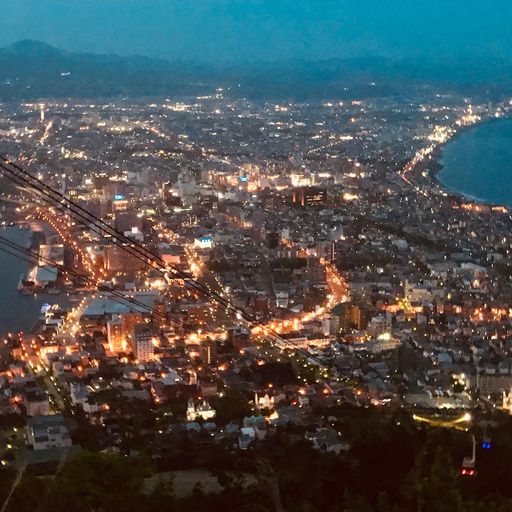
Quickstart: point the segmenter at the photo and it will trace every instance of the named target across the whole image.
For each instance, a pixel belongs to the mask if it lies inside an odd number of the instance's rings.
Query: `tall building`
[[[340,325],[340,318],[335,315],[329,315],[322,320],[322,332],[325,336],[334,335],[338,333]]]
[[[331,262],[335,259],[336,255],[336,247],[335,242],[331,241],[322,240],[317,242],[316,247],[316,253],[319,258],[322,258],[327,261]]]
[[[108,343],[110,351],[115,353],[119,352],[124,351],[125,347],[124,346],[123,323],[120,316],[115,316],[107,322],[107,335]]]
[[[131,346],[132,344],[132,350],[135,357],[139,362],[145,362],[154,358],[154,343],[153,341],[156,337],[156,330],[154,324],[139,324],[134,327],[133,336]]]
[[[374,313],[373,308],[369,308],[357,303],[341,303],[333,309],[333,312],[340,317],[340,327],[344,329],[356,329],[358,330],[365,329],[373,313]]]
[[[201,342],[200,349],[200,356],[202,361],[207,364],[212,364],[215,362],[217,354],[217,349],[215,340],[208,339]]]

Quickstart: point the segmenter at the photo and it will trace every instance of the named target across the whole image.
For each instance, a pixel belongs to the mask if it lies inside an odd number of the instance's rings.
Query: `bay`
[[[29,295],[22,295],[17,289],[20,277],[30,266],[28,262],[0,250],[0,333],[15,332],[23,331],[28,332],[36,323],[40,315],[41,306],[46,303],[55,304],[64,304],[68,302],[65,296],[56,296],[41,294],[35,296]],[[0,229],[0,235],[21,246],[28,247],[30,243],[32,233],[30,229],[11,226]]]
[[[463,194],[469,198],[491,203],[512,207],[512,119],[501,119],[490,121],[476,126],[465,131],[444,146],[441,157],[441,163],[443,167],[436,177],[446,187],[451,190]]]

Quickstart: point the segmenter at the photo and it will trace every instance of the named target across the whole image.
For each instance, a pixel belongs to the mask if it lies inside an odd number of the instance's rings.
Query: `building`
[[[118,193],[114,195],[114,197],[112,201],[112,207],[114,212],[126,211],[129,203],[124,194]]]
[[[501,393],[506,391],[508,392],[512,386],[512,375],[508,374],[477,374],[476,386],[480,393],[485,396],[495,393]]]
[[[255,405],[259,408],[268,409],[272,409],[275,404],[275,400],[273,395],[271,398],[267,392],[264,396],[259,396],[256,392],[255,394],[254,401]]]
[[[240,434],[238,440],[239,448],[244,450],[249,448],[249,447],[256,439],[256,432],[254,428],[250,427],[244,427],[240,429]]]
[[[91,399],[88,389],[86,385],[82,383],[70,383],[70,397],[71,401],[74,406],[78,406],[82,408],[84,412],[89,413],[93,413],[98,411],[98,407],[96,403]]]
[[[329,337],[315,336],[314,334],[308,335],[310,336],[304,334],[300,331],[291,331],[293,332],[281,334],[281,337],[288,348],[295,348],[306,349],[313,346],[319,348],[324,348],[328,347],[331,343],[331,338]]]
[[[63,244],[57,244],[49,245],[41,244],[39,247],[39,266],[44,266],[50,261],[58,265],[64,265],[64,248]]]
[[[143,228],[142,218],[137,216],[136,212],[132,211],[126,211],[122,212],[118,212],[115,216],[115,229],[123,233],[128,232],[142,232]]]
[[[432,290],[430,286],[425,284],[420,284],[416,285],[406,281],[404,287],[404,297],[411,303],[429,303],[433,301],[434,296]]]
[[[115,316],[107,322],[107,336],[109,348],[110,351],[115,353],[120,352],[125,350],[125,339],[123,333],[123,323],[120,316]]]
[[[110,246],[106,246],[104,252],[104,264],[105,270],[112,273],[123,272],[134,272],[146,269],[146,263],[144,259],[139,257],[135,254],[127,253],[124,247],[119,247],[115,245]]]
[[[200,249],[210,249],[214,246],[214,242],[212,236],[206,235],[205,236],[201,236],[194,239],[194,247],[196,247]]]
[[[237,349],[242,349],[249,345],[250,341],[250,332],[242,326],[232,326],[227,329],[227,343]]]
[[[168,320],[167,309],[166,305],[163,300],[156,300],[154,304],[154,311],[152,317],[153,322],[161,328],[167,324]]]
[[[35,388],[25,392],[23,401],[26,409],[27,416],[31,416],[48,415],[50,410],[49,398],[47,392],[39,388]]]
[[[200,404],[196,408],[193,398],[190,398],[188,402],[187,411],[187,421],[194,421],[201,417],[205,421],[215,418],[216,412],[205,400]]]
[[[502,401],[503,399],[502,405],[502,409],[510,414],[512,414],[512,387],[508,393],[507,394],[504,390],[502,393]]]
[[[133,311],[131,312],[125,312],[120,315],[122,326],[122,334],[124,338],[133,337],[134,330],[135,326],[144,322],[144,318],[142,314],[138,312]],[[154,302],[152,306],[154,308]]]
[[[318,428],[313,432],[306,432],[305,439],[311,442],[314,449],[338,454],[342,451],[345,451],[349,449],[348,444],[342,442],[337,433],[331,428],[322,427],[324,428]]]
[[[383,333],[377,337],[377,339],[365,343],[364,347],[369,351],[373,353],[378,353],[390,350],[395,350],[401,346],[401,340],[397,338],[392,337],[389,333]]]
[[[336,245],[334,241],[324,241],[326,240],[317,242],[316,247],[316,254],[318,257],[331,262],[336,258]]]
[[[306,187],[314,185],[315,179],[314,175],[307,173],[291,173],[290,176],[291,185],[294,187],[302,187],[306,186]]]
[[[57,281],[58,277],[58,269],[52,266],[47,265],[45,266],[36,266],[32,268],[29,272],[27,277],[27,281],[33,282],[35,287],[42,288],[49,287],[55,285]]]
[[[371,312],[370,310],[362,305],[354,303],[343,303],[336,306],[332,311],[332,313],[340,317],[340,327],[347,329],[353,329],[361,330],[367,327],[370,318]]]
[[[140,362],[145,362],[154,358],[154,341],[156,338],[156,330],[154,324],[137,324],[134,328],[131,344],[133,353],[136,359]]]
[[[257,317],[264,319],[268,318],[270,310],[270,302],[267,296],[263,295],[253,295],[250,299],[250,306]]]
[[[203,362],[207,364],[212,364],[216,361],[217,353],[217,348],[215,340],[208,339],[201,342],[199,351],[200,353],[200,357]]]
[[[340,326],[340,320],[338,316],[334,315],[329,315],[322,320],[322,334],[325,336],[335,335],[338,333]]]
[[[323,206],[327,204],[327,190],[319,187],[301,187],[294,190],[292,196],[292,202],[296,205],[304,207],[311,206]]]
[[[391,333],[392,326],[392,322],[391,317],[381,315],[372,318],[367,327],[367,331],[370,336],[374,338],[378,338],[383,335]]]
[[[35,450],[40,450],[52,448],[61,448],[70,447],[72,443],[68,428],[64,416],[60,415],[45,415],[41,416],[35,416],[27,419],[27,444]]]
[[[280,233],[277,231],[267,231],[266,234],[266,245],[271,249],[276,249],[279,247],[280,241]]]

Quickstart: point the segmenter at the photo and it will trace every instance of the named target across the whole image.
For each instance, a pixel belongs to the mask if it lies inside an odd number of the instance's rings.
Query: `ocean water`
[[[500,119],[487,122],[469,129],[445,145],[442,151],[441,161],[443,168],[438,175],[439,181],[449,189],[463,194],[471,198],[502,205],[512,207],[512,119]]]
[[[40,315],[41,306],[46,303],[52,304],[56,303],[63,304],[67,302],[65,296],[41,295],[34,296],[20,294],[17,288],[20,275],[29,269],[29,263],[12,255],[6,253],[0,250],[0,333],[15,332],[21,331],[28,332],[36,323]],[[23,247],[27,247],[30,241],[31,233],[30,229],[20,229],[17,225],[0,229],[0,235]]]

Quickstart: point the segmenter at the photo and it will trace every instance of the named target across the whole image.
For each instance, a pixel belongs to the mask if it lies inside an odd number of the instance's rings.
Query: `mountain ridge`
[[[99,54],[69,52],[39,41],[21,40],[0,50],[0,100],[43,97],[145,96],[192,95],[211,93],[212,88],[221,87],[231,88],[233,94],[251,97],[275,97],[295,99],[342,97],[362,95],[372,96],[396,94],[407,88],[437,85],[499,91],[511,85],[512,64],[506,62],[475,60],[471,68],[455,63],[439,61],[432,63],[408,62],[375,56],[309,61],[302,59],[268,62],[250,62],[234,64],[205,64],[183,61],[169,61],[140,55],[126,56],[104,53]]]

